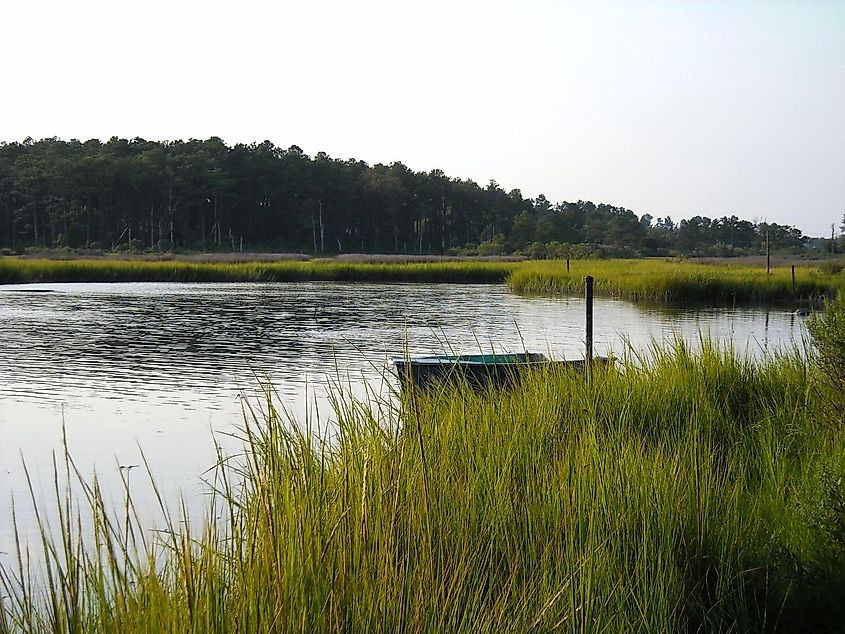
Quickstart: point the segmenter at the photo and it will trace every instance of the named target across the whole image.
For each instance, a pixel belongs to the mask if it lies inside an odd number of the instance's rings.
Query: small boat
[[[404,389],[412,385],[418,389],[425,389],[441,383],[465,381],[474,388],[483,388],[488,386],[503,387],[514,383],[521,373],[532,370],[569,367],[575,369],[584,369],[587,365],[586,360],[571,360],[559,361],[551,360],[541,353],[527,353],[460,355],[441,355],[414,357],[394,357],[392,361],[401,384]],[[609,359],[602,357],[592,359],[594,364],[606,364]]]
[[[405,356],[391,358],[403,389],[425,389],[446,383],[458,383],[464,381],[474,388],[504,387],[516,382],[521,374],[531,370],[571,368],[577,370],[585,370],[598,365],[612,364],[611,358],[593,356],[593,276],[585,276],[586,317],[585,360],[550,360],[544,354],[527,352],[503,354],[441,355],[414,357]]]

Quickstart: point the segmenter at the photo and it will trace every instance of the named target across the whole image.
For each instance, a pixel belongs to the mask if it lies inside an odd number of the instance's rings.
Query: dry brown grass
[[[501,255],[483,256],[463,256],[429,255],[389,254],[365,254],[352,253],[338,255],[327,259],[332,261],[356,263],[391,263],[395,264],[410,263],[453,262],[469,261],[476,262],[516,262],[528,260],[523,256],[505,256]]]
[[[237,263],[303,261],[314,260],[343,263],[386,264],[458,262],[466,261],[477,262],[516,262],[528,260],[523,256],[457,256],[435,255],[350,253],[324,257],[317,257],[304,253],[229,252],[207,253],[145,253],[109,252],[98,250],[45,250],[18,256],[22,259],[39,260],[109,260],[151,262],[166,261],[212,263]]]
[[[720,265],[731,264],[740,266],[757,267],[765,269],[766,265],[766,256],[721,257],[712,257],[688,258],[689,262],[704,264],[716,264]],[[771,258],[771,267],[798,266],[817,266],[823,263],[831,261],[831,257],[805,257],[794,255],[773,255]]]

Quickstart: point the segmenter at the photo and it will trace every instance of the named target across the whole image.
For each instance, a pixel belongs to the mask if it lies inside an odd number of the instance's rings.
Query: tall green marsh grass
[[[790,268],[774,268],[768,276],[763,268],[746,265],[714,264],[664,260],[575,260],[567,273],[564,261],[522,261],[359,262],[348,260],[333,260],[229,262],[110,260],[56,260],[0,257],[0,284],[39,282],[265,282],[310,281],[455,283],[506,283],[513,292],[525,294],[581,294],[585,275],[593,275],[597,294],[644,302],[671,304],[697,303],[702,304],[761,303],[816,303],[845,286],[845,273],[808,266],[796,267],[796,283],[793,290]]]
[[[480,392],[462,387],[406,398],[402,409],[377,419],[368,406],[337,398],[338,435],[328,444],[313,438],[274,409],[248,416],[244,432],[246,455],[238,462],[220,458],[205,528],[197,531],[176,512],[156,536],[143,541],[130,506],[108,510],[92,485],[87,500],[73,502],[58,488],[55,495],[65,518],[58,535],[44,531],[52,571],[2,565],[0,631],[194,631],[461,631],[837,631],[845,618],[841,598],[845,585],[845,439],[838,421],[823,418],[832,387],[798,352],[755,362],[704,342],[700,352],[681,343],[585,376],[569,370],[532,374],[513,390]],[[83,511],[94,517],[96,544],[83,547],[73,516]]]
[[[65,260],[0,258],[0,283],[58,282],[247,282],[321,281],[502,283],[516,264],[511,262],[436,262],[380,263],[321,260],[299,261],[219,262],[97,260]]]
[[[653,260],[583,260],[572,262],[568,273],[564,262],[552,261],[525,263],[512,273],[506,282],[513,291],[526,294],[576,294],[582,292],[584,275],[593,275],[596,293],[630,300],[669,304],[688,303],[710,304],[759,303],[814,302],[832,294],[843,285],[843,277],[838,274],[829,274],[810,266],[796,266],[795,285],[793,290],[790,267],[774,267],[769,275],[764,268],[746,265],[720,264],[707,264],[685,261]]]

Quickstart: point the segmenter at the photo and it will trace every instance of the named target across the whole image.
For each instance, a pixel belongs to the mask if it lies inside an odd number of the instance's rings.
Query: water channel
[[[228,451],[237,451],[239,443],[227,435],[241,425],[243,400],[260,403],[263,382],[270,382],[283,405],[302,421],[307,416],[332,424],[326,391],[338,383],[362,397],[369,387],[382,395],[394,380],[388,371],[389,357],[403,353],[540,351],[554,358],[580,358],[583,354],[584,309],[580,297],[528,298],[511,294],[501,285],[342,284],[317,282],[261,284],[178,284],[166,283],[44,284],[0,287],[0,552],[9,553],[11,498],[18,503],[18,520],[25,531],[32,529],[33,516],[20,508],[27,496],[23,457],[39,497],[52,483],[52,451],[61,451],[63,426],[71,453],[84,473],[96,471],[119,505],[119,466],[140,464],[142,448],[163,491],[179,491],[202,508],[201,474],[214,463],[214,434]],[[636,349],[677,336],[696,341],[700,333],[733,343],[739,351],[754,355],[802,341],[803,320],[782,309],[739,309],[669,310],[637,306],[621,301],[597,299],[595,306],[595,347],[598,354],[623,353],[627,344]]]

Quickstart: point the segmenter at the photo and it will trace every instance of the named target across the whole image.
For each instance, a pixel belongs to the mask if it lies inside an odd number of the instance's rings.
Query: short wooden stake
[[[566,268],[568,274],[570,271],[570,260],[568,257],[566,260]]]

